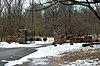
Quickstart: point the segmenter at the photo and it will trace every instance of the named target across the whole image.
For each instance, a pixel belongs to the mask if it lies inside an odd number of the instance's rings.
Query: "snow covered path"
[[[100,45],[96,46],[93,47],[95,48],[88,47],[84,48],[82,47],[82,43],[78,43],[73,45],[68,44],[70,43],[65,43],[67,44],[59,45],[56,47],[52,46],[42,47],[37,49],[38,51],[29,55],[22,58],[18,60],[13,61],[9,61],[6,65],[5,63],[5,66],[13,66],[17,64],[23,64],[25,62],[29,62],[29,59],[32,59],[33,57],[33,59],[46,57],[55,56],[53,57],[58,56],[60,56],[58,55],[66,52],[72,52],[77,51],[81,49],[87,50],[90,49],[100,48]]]

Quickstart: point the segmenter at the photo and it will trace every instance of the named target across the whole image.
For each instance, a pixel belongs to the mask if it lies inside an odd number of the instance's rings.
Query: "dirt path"
[[[93,49],[85,51],[83,50],[72,52],[64,53],[64,55],[58,58],[54,58],[52,62],[53,62],[52,65],[53,66],[60,66],[60,64],[69,63],[77,60],[81,60],[90,59],[94,59],[99,58],[100,61],[100,48],[96,49]]]

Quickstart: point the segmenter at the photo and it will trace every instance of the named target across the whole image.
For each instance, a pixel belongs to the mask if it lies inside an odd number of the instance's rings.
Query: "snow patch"
[[[39,58],[41,59],[36,58],[38,59],[32,59],[31,65],[34,65],[32,66],[36,65],[40,66],[43,65],[41,66],[45,65],[48,65],[49,64],[49,60],[47,59]]]
[[[9,62],[6,60],[1,60],[1,62]]]
[[[31,44],[20,44],[16,42],[6,43],[8,42],[0,42],[0,48],[12,48],[25,47],[37,47],[41,46],[45,44],[45,45],[50,44],[52,44],[54,42],[54,38],[47,38],[47,41],[32,41],[32,43],[28,42]]]
[[[100,64],[100,60],[98,61],[94,59],[91,60],[87,59],[85,60],[78,60],[74,62],[72,62],[68,64],[61,64],[61,66],[99,66]]]
[[[25,47],[37,47],[42,45],[29,44],[21,44],[14,42],[10,43],[4,42],[0,42],[0,48],[12,48]]]
[[[65,52],[69,52],[72,51],[73,52],[77,50],[84,49],[85,50],[97,48],[97,47],[100,48],[100,45],[96,46],[94,44],[94,47],[90,48],[92,47],[85,47],[87,48],[82,47],[82,44],[84,43],[77,43],[76,45],[76,43],[73,45],[68,44],[70,43],[66,43],[62,45],[57,45],[57,47],[52,46],[42,47],[41,48],[37,48],[37,51],[33,53],[18,60],[12,61],[8,61],[10,62],[4,65],[7,66],[13,66],[17,64],[23,64],[23,62],[28,62],[29,60],[27,59],[33,59],[45,57],[55,56],[59,56],[59,54],[61,54]],[[84,62],[82,61],[77,61],[76,63],[80,62]],[[85,61],[84,63],[86,63]],[[72,64],[73,66],[73,63]]]

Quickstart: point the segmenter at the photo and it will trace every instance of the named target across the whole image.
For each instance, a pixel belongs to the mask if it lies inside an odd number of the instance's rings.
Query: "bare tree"
[[[45,9],[54,5],[58,3],[60,3],[64,5],[80,5],[85,6],[92,10],[95,15],[98,19],[100,22],[100,17],[95,10],[94,8],[93,10],[93,6],[92,8],[90,4],[92,4],[99,3],[100,1],[98,0],[93,1],[95,2],[89,2],[88,0],[84,1],[80,1],[72,0],[66,0],[68,1],[64,0],[52,0],[54,1],[49,1],[45,3],[42,3],[44,4],[48,3],[46,4],[51,3],[53,3],[47,6],[47,7],[36,10],[36,11],[40,10]]]
[[[20,27],[19,21],[20,23],[20,19],[23,17],[21,17],[22,13],[23,1],[24,0],[15,1],[17,0],[3,0],[1,1],[5,4],[4,5],[3,11],[4,10],[2,13],[6,14],[1,16],[3,17],[1,18],[5,18],[5,21],[2,23],[6,26],[2,26],[3,28],[2,34],[1,38],[2,38],[6,35],[16,35],[16,30],[18,27],[19,25]],[[16,26],[16,24],[17,24],[17,25]]]

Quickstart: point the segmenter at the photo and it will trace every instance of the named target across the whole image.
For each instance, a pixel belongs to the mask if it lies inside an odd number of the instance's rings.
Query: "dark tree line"
[[[89,1],[88,0],[84,1],[68,0],[47,0],[47,2],[43,3],[39,3],[28,1],[30,2],[28,7],[26,8],[24,8],[25,2],[27,1],[23,0],[18,0],[20,1],[12,0],[0,0],[0,29],[1,35],[0,33],[0,38],[3,39],[3,37],[8,35],[17,36],[17,29],[21,27],[22,25],[26,29],[31,33],[33,34],[35,29],[35,35],[48,36],[53,36],[53,31],[58,29],[59,27],[61,28],[63,33],[68,34],[81,35],[86,32],[90,33],[91,34],[96,33],[100,33],[99,30],[100,32],[100,2],[99,0]]]

